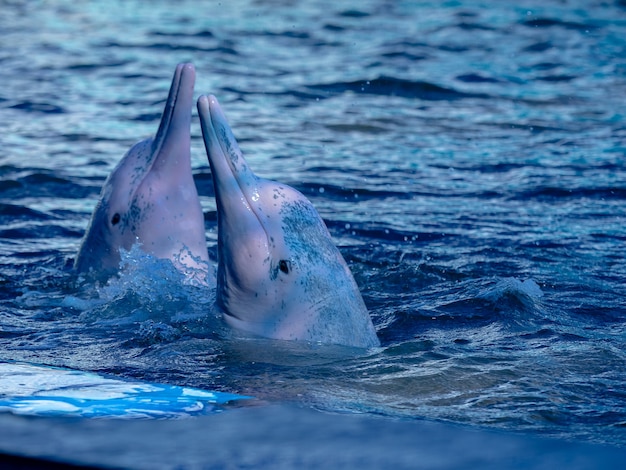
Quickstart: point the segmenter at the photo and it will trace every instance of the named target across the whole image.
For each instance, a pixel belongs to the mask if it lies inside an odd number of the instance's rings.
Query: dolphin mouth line
[[[268,245],[269,247],[269,239],[268,232],[260,216],[257,212],[257,209],[253,203],[253,197],[249,196],[245,188],[244,190],[244,185],[238,176],[238,172],[234,170],[229,154],[226,150],[224,145],[224,141],[228,140],[224,131],[223,126],[217,126],[213,116],[211,112],[209,112],[210,122],[217,139],[222,154],[227,161],[227,166],[231,175],[237,184],[238,189],[246,203],[247,206],[254,215],[259,225],[263,230]],[[252,173],[248,165],[242,155],[238,157],[243,159],[251,174]],[[259,178],[256,175],[252,174],[252,177],[255,181]],[[218,136],[217,130],[219,129],[222,131],[222,135]],[[208,97],[210,106],[211,97]]]

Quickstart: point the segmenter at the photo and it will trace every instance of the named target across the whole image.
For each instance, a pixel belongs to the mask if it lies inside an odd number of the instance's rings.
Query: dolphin
[[[207,271],[207,282],[212,273],[208,273],[208,255],[203,214],[191,170],[190,139],[190,128],[195,78],[195,68],[191,63],[177,65],[159,127],[155,136],[139,142],[130,148],[106,180],[74,264],[77,271],[84,273],[90,272],[99,278],[107,279],[117,272],[120,261],[120,248],[129,251],[137,242],[145,252],[158,258],[169,259],[183,272],[190,269]]]
[[[218,267],[215,305],[230,326],[267,338],[327,343],[363,348],[379,346],[379,341],[357,285],[346,263],[335,245],[323,221],[307,198],[292,187],[257,177],[247,164],[216,98],[211,95],[202,95],[197,103],[203,137],[215,187],[218,224]]]

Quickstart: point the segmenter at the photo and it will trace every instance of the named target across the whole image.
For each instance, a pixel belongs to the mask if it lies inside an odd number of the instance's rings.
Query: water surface
[[[240,0],[199,6],[193,1],[169,2],[10,2],[2,5],[0,61],[0,359],[64,366],[131,378],[252,395],[262,402],[290,403],[331,412],[354,412],[413,420],[430,419],[525,434],[622,446],[626,443],[626,266],[623,258],[626,239],[626,126],[622,99],[626,85],[626,10],[622,1],[553,2],[425,1],[307,2]],[[308,196],[322,215],[359,283],[383,347],[364,353],[317,345],[301,345],[238,337],[209,315],[213,292],[186,283],[165,263],[130,254],[119,279],[96,287],[73,275],[70,267],[105,178],[132,143],[155,133],[176,63],[192,61],[197,70],[196,94],[213,93],[219,98],[251,167],[261,176],[292,185]],[[193,170],[204,210],[210,256],[216,260],[216,213],[210,172],[195,114],[192,124]]]

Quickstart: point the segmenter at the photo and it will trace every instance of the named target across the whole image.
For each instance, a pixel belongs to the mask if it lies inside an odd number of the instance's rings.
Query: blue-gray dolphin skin
[[[289,186],[257,177],[249,167],[241,152],[215,96],[201,96],[197,103],[204,141],[213,177],[218,215],[218,263],[216,305],[229,325],[263,337],[286,340],[298,340],[343,345],[364,348],[380,346],[378,338],[354,278],[313,205],[299,192]]]
[[[124,156],[105,182],[74,264],[77,271],[83,273],[91,273],[97,277],[106,279],[117,272],[120,261],[120,249],[129,250],[137,242],[146,253],[159,258],[170,259],[181,272],[190,269],[208,269],[208,258],[203,214],[191,170],[190,139],[190,128],[195,78],[195,67],[191,64],[179,64],[176,68],[162,118],[156,135],[134,145]]]

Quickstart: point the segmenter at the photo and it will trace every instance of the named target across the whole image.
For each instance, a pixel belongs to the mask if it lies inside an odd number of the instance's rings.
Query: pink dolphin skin
[[[138,243],[144,251],[158,258],[171,259],[179,270],[196,269],[207,269],[209,260],[206,240],[203,214],[191,170],[190,139],[190,128],[196,70],[192,64],[179,64],[176,68],[166,104],[158,130],[155,136],[135,144],[125,155],[104,183],[99,201],[95,208],[74,265],[79,272],[90,272],[97,277],[106,279],[117,272],[120,260],[120,247],[129,251],[133,244]]]
[[[257,177],[251,170],[243,156],[215,96],[201,96],[197,103],[204,141],[213,176],[218,214],[218,263],[216,305],[229,325],[263,337],[278,339],[317,342],[365,348],[379,346],[378,338],[353,276],[314,207],[301,193],[289,186]]]

